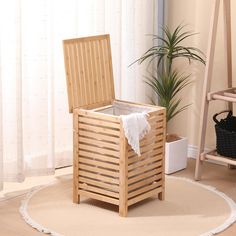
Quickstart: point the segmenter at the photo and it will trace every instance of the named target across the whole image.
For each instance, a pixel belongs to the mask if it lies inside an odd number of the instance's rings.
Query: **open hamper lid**
[[[63,43],[65,67],[66,72],[69,109],[70,113],[76,108],[80,108],[91,109],[111,104],[115,97],[112,64],[110,41],[110,35],[98,35],[100,36],[95,36],[64,40]]]

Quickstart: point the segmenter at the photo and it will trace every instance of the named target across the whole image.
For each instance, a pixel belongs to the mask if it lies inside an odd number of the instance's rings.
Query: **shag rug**
[[[78,236],[158,236],[193,236],[202,235],[206,236],[215,234],[222,231],[231,225],[236,219],[236,203],[224,194],[216,190],[212,187],[203,185],[188,179],[168,176],[166,178],[166,190],[165,201],[161,201],[156,198],[152,198],[148,199],[129,207],[127,218],[119,217],[118,212],[118,207],[110,204],[86,198],[82,198],[80,204],[72,204],[72,175],[58,177],[57,181],[51,184],[34,189],[29,193],[22,203],[20,210],[21,215],[28,224],[42,232],[53,235]]]

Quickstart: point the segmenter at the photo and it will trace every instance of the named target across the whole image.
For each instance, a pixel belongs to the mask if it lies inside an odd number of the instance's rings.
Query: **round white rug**
[[[65,176],[59,178],[56,183],[33,190],[28,195],[21,205],[20,212],[27,223],[40,231],[54,235],[77,236],[137,236],[183,236],[212,235],[223,230],[235,221],[236,217],[236,205],[233,200],[213,188],[186,179],[174,177],[166,177],[166,192],[165,201],[161,201],[156,198],[151,198],[130,207],[128,211],[128,218],[119,217],[118,212],[118,207],[107,203],[85,198],[81,198],[81,203],[77,205],[72,203],[72,176]]]

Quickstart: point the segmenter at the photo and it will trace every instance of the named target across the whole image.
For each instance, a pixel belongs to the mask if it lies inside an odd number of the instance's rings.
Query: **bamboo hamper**
[[[73,203],[80,203],[80,195],[117,205],[119,206],[119,212],[120,216],[126,216],[129,206],[147,198],[157,195],[160,200],[164,200],[164,158],[165,132],[166,125],[165,114],[165,109],[161,107],[123,101],[115,99],[110,42],[109,35],[94,36],[74,39],[63,40],[63,45],[65,66],[66,72],[69,109],[73,116]],[[131,148],[125,137],[121,119],[119,115],[145,111],[149,114],[148,120],[151,126],[151,131],[144,139],[140,141],[141,151],[141,157],[137,156]]]

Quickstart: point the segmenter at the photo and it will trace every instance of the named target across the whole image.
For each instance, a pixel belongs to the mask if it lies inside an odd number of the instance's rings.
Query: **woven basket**
[[[216,125],[215,124],[216,138],[216,147],[217,153],[223,156],[224,156],[236,159],[236,117],[232,116],[232,111],[223,111],[219,113],[218,113],[213,116],[213,120],[215,121]],[[219,121],[217,118],[218,114],[219,115],[223,113],[228,113],[227,117]]]

